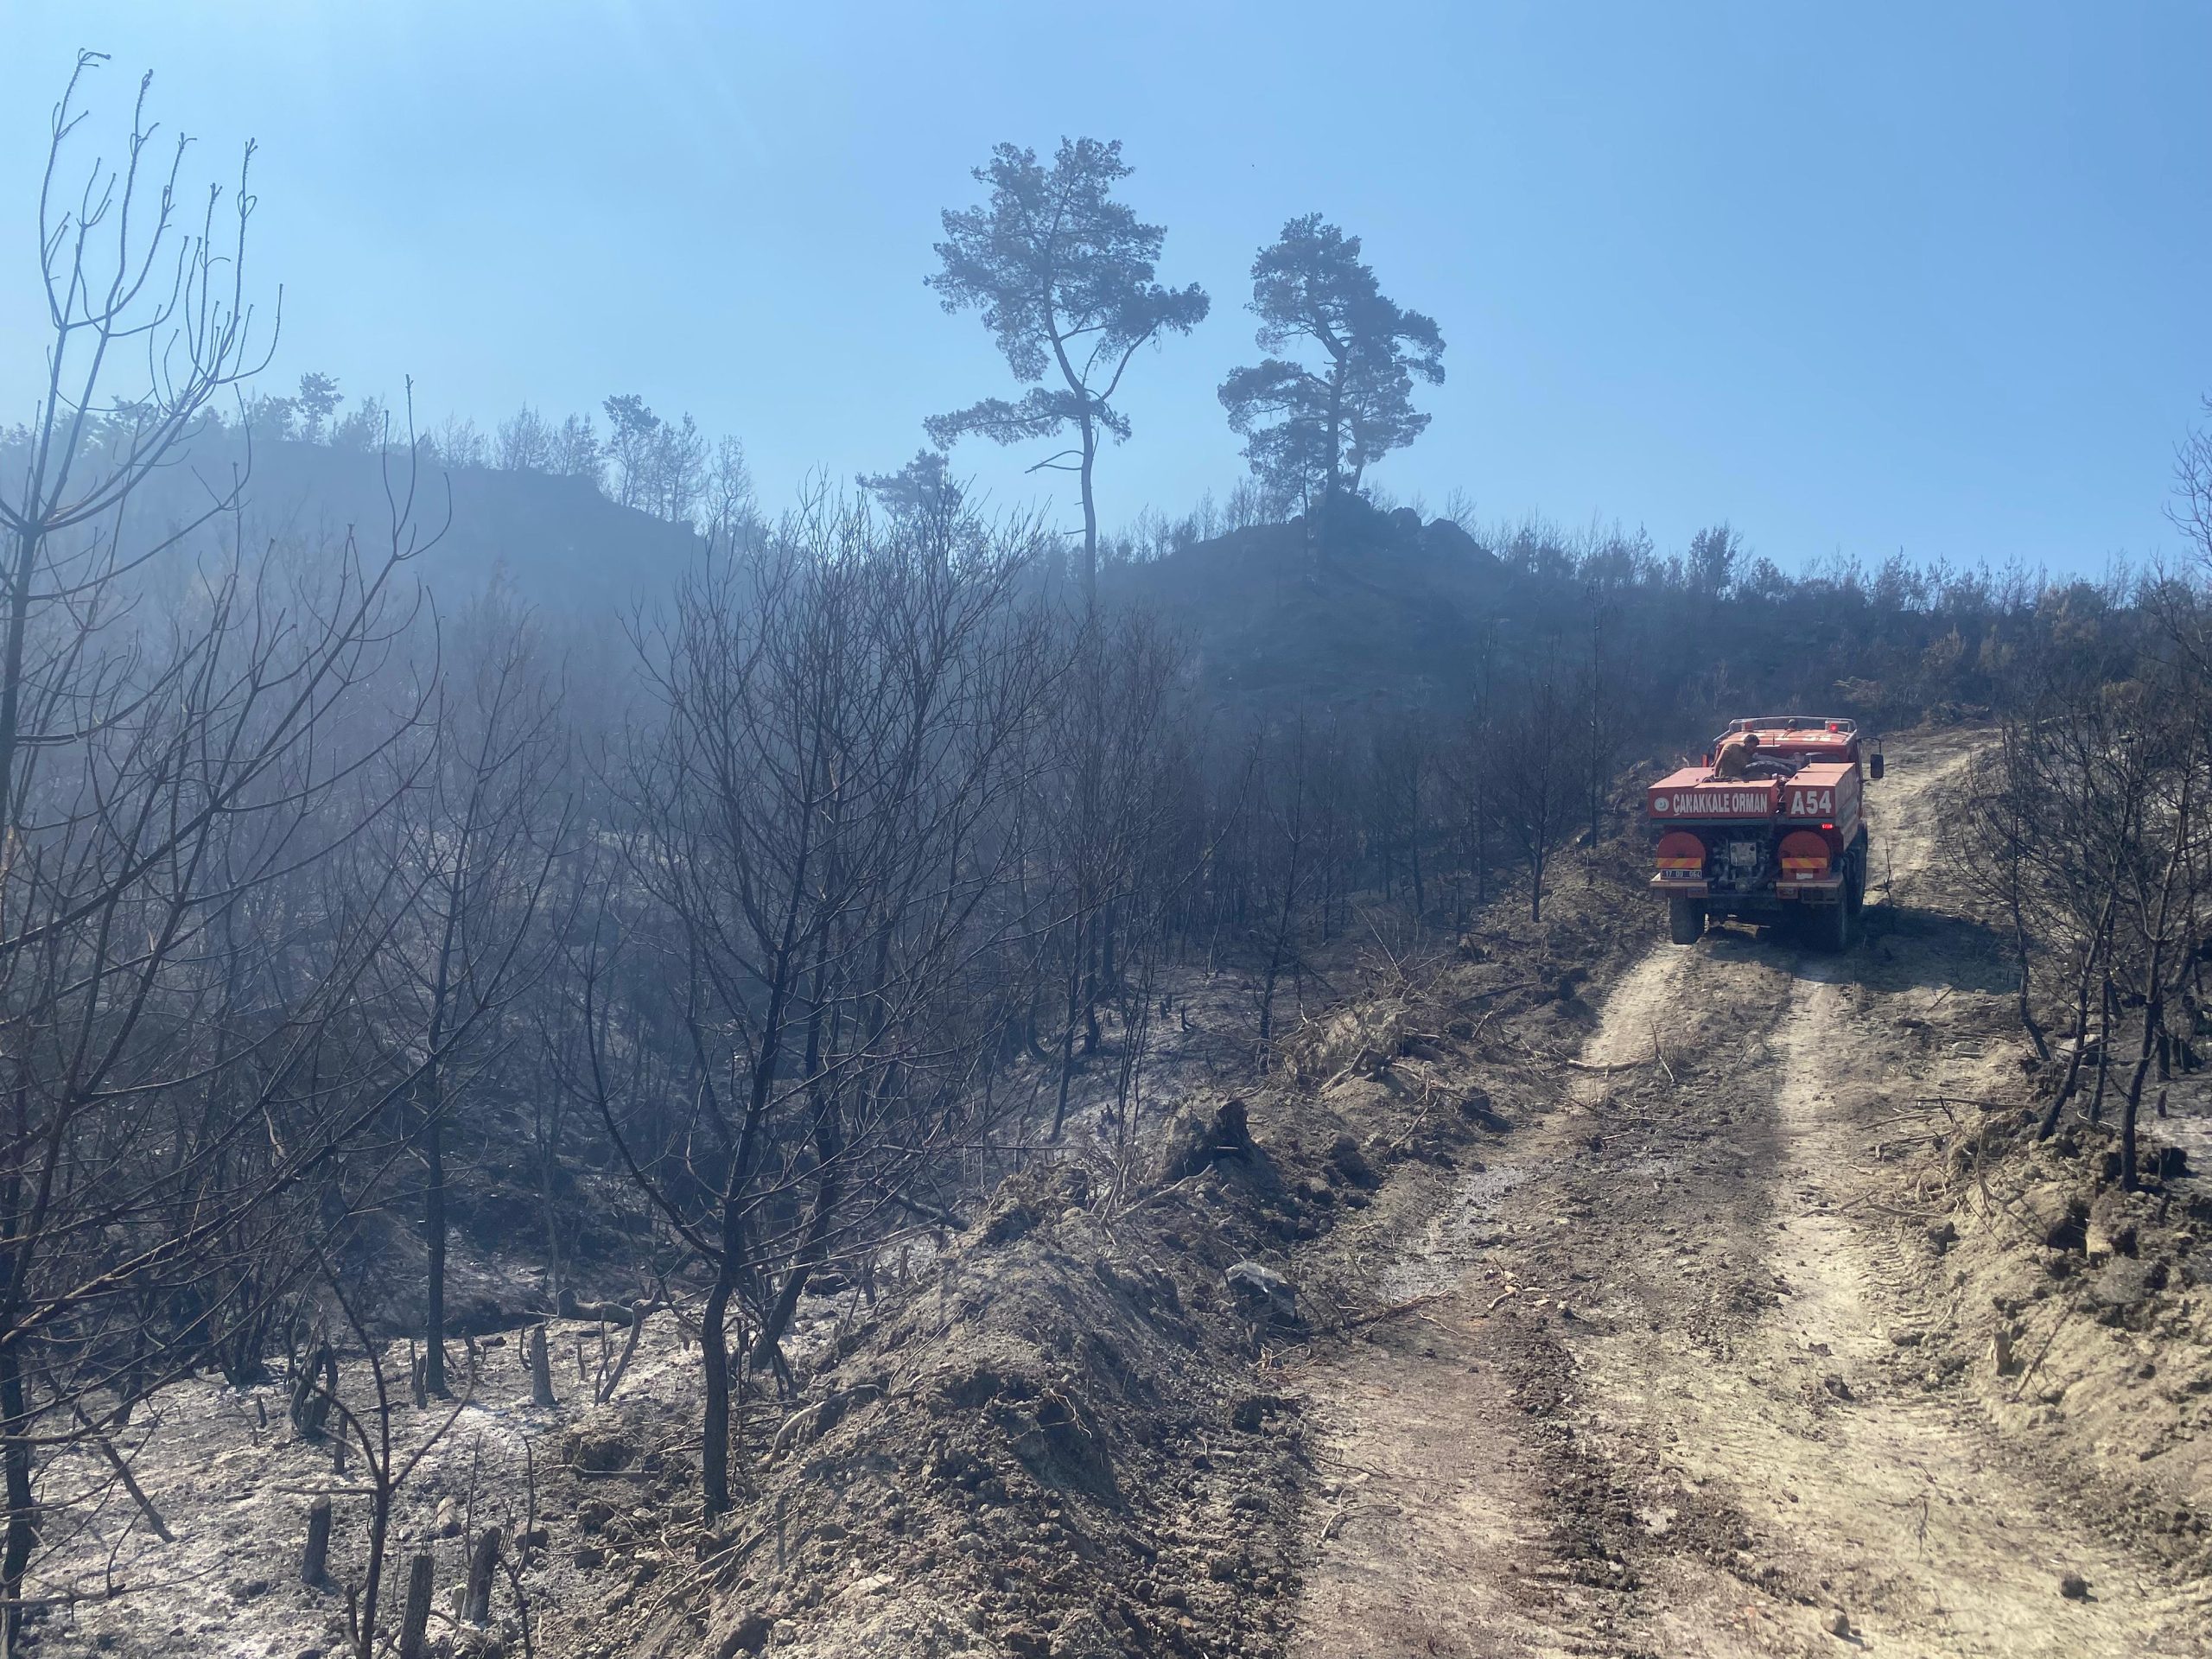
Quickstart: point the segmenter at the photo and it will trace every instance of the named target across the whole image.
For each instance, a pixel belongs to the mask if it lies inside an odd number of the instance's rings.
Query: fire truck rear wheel
[[[1860,859],[1854,855],[1847,859],[1843,884],[1834,903],[1812,911],[1808,918],[1815,948],[1835,953],[1846,951],[1855,943],[1863,899],[1864,874]]]
[[[1671,943],[1681,945],[1695,944],[1706,931],[1707,917],[1705,905],[1687,897],[1669,897],[1669,921]]]

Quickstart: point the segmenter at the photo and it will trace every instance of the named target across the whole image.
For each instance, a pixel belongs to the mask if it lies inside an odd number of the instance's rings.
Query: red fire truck
[[[1700,764],[1680,769],[1649,786],[1646,803],[1656,868],[1650,886],[1668,899],[1672,941],[1694,944],[1712,920],[1733,918],[1769,925],[1796,925],[1821,948],[1842,951],[1854,940],[1866,881],[1868,837],[1861,779],[1881,779],[1885,760],[1848,718],[1792,715],[1753,716],[1733,721]],[[1714,754],[1739,733],[1757,736],[1756,756],[1738,776],[1720,777],[1713,767]]]

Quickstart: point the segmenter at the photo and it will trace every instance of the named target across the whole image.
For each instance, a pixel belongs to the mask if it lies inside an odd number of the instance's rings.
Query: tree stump
[[[423,1659],[431,1603],[433,1559],[429,1550],[418,1550],[412,1558],[398,1647],[399,1659]]]
[[[328,1342],[323,1342],[294,1377],[289,1414],[296,1431],[302,1440],[319,1440],[325,1433],[338,1382],[336,1357]]]
[[[492,1525],[480,1533],[472,1558],[467,1583],[462,1616],[467,1622],[480,1627],[489,1623],[492,1589],[501,1547],[501,1529]]]
[[[550,1407],[556,1404],[552,1387],[545,1325],[542,1324],[532,1328],[530,1339],[530,1357],[533,1406]]]
[[[309,1509],[308,1531],[300,1573],[302,1582],[311,1586],[320,1586],[327,1581],[327,1562],[333,1515],[332,1499],[326,1496],[315,1498]]]

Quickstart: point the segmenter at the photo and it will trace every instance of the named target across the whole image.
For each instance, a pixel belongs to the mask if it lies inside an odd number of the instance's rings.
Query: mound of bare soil
[[[1001,1654],[1090,1659],[1143,1652],[1272,1652],[1278,1637],[1271,1605],[1290,1573],[1300,1440],[1296,1425],[1249,1382],[1253,1335],[1296,1314],[1243,1301],[1226,1273],[1288,1214],[1267,1156],[1234,1135],[1160,1201],[1112,1217],[1090,1208],[1080,1166],[1014,1178],[982,1222],[939,1259],[933,1281],[849,1339],[773,1436],[761,1489],[741,1515],[702,1541],[697,1596],[652,1645],[657,1653],[863,1655]]]

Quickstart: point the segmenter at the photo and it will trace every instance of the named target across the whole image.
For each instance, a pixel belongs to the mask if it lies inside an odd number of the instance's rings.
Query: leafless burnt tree
[[[1005,878],[998,810],[1020,785],[1047,678],[1041,635],[1011,601],[1033,539],[1022,532],[993,543],[879,530],[861,511],[818,501],[757,552],[726,558],[684,588],[668,626],[643,644],[664,721],[625,774],[630,879],[641,896],[622,947],[678,1010],[669,1030],[683,1057],[643,1090],[632,1045],[645,1022],[616,1006],[609,957],[592,956],[580,990],[591,1095],[633,1179],[704,1268],[702,1488],[710,1511],[729,1507],[730,1325],[738,1304],[750,1364],[773,1365],[804,1287],[841,1236],[876,1217],[963,1108],[962,1039],[981,1041],[948,995],[980,946],[977,931]]]

